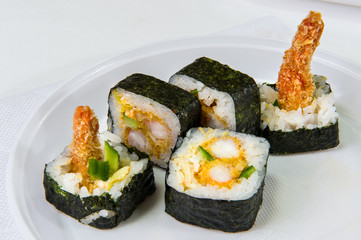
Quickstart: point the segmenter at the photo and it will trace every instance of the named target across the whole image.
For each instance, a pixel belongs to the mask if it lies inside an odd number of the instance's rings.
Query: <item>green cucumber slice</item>
[[[109,162],[102,162],[93,158],[90,158],[89,160],[88,173],[93,180],[99,179],[103,181],[104,181],[108,180],[110,172],[110,169]]]
[[[256,171],[255,167],[251,165],[252,166],[250,166],[241,172],[243,173],[240,174],[240,178],[243,177],[247,179]]]
[[[211,161],[215,159],[202,147],[200,145],[198,148],[201,158],[207,160],[207,161]]]
[[[120,167],[119,156],[118,152],[106,141],[105,140],[104,151],[104,162],[108,162],[110,167],[110,175],[111,175],[116,172],[119,168]]]
[[[139,127],[139,124],[137,120],[133,119],[130,117],[126,116],[126,115],[123,111],[123,117],[124,123],[130,127],[135,129]]]

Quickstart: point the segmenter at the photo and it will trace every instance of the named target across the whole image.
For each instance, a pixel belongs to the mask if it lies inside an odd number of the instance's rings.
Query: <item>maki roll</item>
[[[192,94],[182,89],[153,77],[146,75],[137,73],[129,76],[115,85],[110,91],[108,101],[109,105],[108,118],[108,130],[121,137],[126,145],[144,154],[149,155],[150,159],[157,165],[161,167],[166,168],[170,156],[177,142],[178,138],[184,136],[187,130],[195,126],[199,126],[201,110],[201,105],[197,98]]]
[[[310,70],[311,60],[314,52],[319,43],[324,26],[320,13],[311,11],[298,27],[298,30],[293,40],[291,48],[285,52],[278,79],[277,84],[264,84],[260,86],[261,102],[261,124],[262,134],[271,144],[270,152],[279,154],[305,152],[331,148],[339,145],[338,114],[334,105],[334,95],[331,90],[330,86],[326,81],[326,77],[318,75],[311,75]]]
[[[215,229],[227,232],[234,232],[247,230],[251,228],[255,221],[263,199],[263,192],[269,148],[269,144],[266,139],[252,135],[226,130],[206,128],[192,128],[187,134],[182,144],[172,155],[166,174],[165,211],[179,221],[206,228]]]
[[[147,158],[141,159],[134,153],[129,153],[126,147],[120,142],[120,138],[108,132],[98,135],[99,124],[94,112],[87,106],[78,106],[75,112],[73,122],[73,139],[70,145],[66,147],[64,151],[51,162],[45,165],[43,182],[46,200],[62,212],[76,219],[82,223],[100,229],[107,229],[115,227],[130,216],[138,204],[142,202],[147,196],[155,191],[154,175],[151,162]]]
[[[196,95],[202,104],[202,111],[201,126],[206,127],[225,129],[251,134],[258,134],[260,125],[260,101],[259,90],[256,83],[253,78],[245,74],[235,70],[226,65],[206,57],[202,57],[197,59],[192,63],[186,66],[171,77],[169,82],[182,88]]]

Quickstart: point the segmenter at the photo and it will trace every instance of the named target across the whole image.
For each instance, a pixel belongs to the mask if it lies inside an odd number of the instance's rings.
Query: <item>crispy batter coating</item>
[[[100,142],[98,138],[98,133],[99,125],[98,120],[93,111],[87,106],[78,106],[75,111],[73,118],[73,137],[72,141],[70,145],[70,153],[72,164],[72,171],[81,173],[83,177],[82,185],[88,186],[91,180],[89,174],[87,173],[88,167],[88,162],[89,158],[94,158],[98,160],[102,160],[102,152],[100,146]]]
[[[317,12],[311,11],[298,27],[298,30],[295,35],[290,49],[286,51],[283,60],[280,70],[277,85],[278,91],[278,101],[280,108],[288,111],[293,110],[297,110],[299,107],[303,108],[311,104],[313,100],[313,93],[315,88],[310,71],[310,67],[313,54],[319,44],[324,27],[321,14]]]

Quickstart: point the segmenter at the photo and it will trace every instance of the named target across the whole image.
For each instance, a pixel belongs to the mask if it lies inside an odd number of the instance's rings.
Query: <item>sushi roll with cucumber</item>
[[[115,85],[110,91],[108,101],[109,105],[108,118],[108,130],[121,137],[126,145],[131,148],[142,154],[149,155],[150,159],[157,165],[161,167],[166,168],[170,156],[178,140],[185,135],[186,131],[192,127],[199,126],[201,111],[201,106],[196,96],[178,87],[148,75],[136,73],[126,78]]]
[[[263,200],[263,190],[265,179],[269,148],[269,144],[266,139],[252,135],[227,130],[206,128],[192,128],[187,134],[182,144],[172,155],[166,174],[165,211],[179,221],[206,228],[215,229],[227,232],[236,232],[250,229],[254,223]]]
[[[334,96],[330,86],[326,81],[326,77],[318,75],[312,75],[310,72],[310,66],[313,54],[319,44],[324,25],[320,13],[311,11],[298,27],[298,30],[293,40],[291,48],[285,52],[278,78],[277,84],[264,84],[260,85],[261,102],[261,128],[264,136],[271,144],[270,152],[278,154],[295,153],[319,150],[336,147],[339,143],[338,114],[336,111]]]
[[[202,105],[202,112],[201,127],[207,127],[225,129],[251,134],[258,134],[260,125],[260,99],[259,90],[256,83],[252,77],[231,68],[227,65],[206,57],[202,57],[197,59],[192,63],[186,66],[171,77],[169,82],[186,90],[192,93],[198,97]]]
[[[128,218],[134,210],[147,196],[155,191],[154,175],[151,161],[146,158],[141,159],[134,153],[130,153],[126,147],[122,144],[120,138],[109,132],[98,134],[99,123],[94,113],[88,106],[80,106],[76,108],[73,120],[73,138],[71,144],[58,156],[51,162],[45,165],[43,182],[46,200],[62,212],[76,219],[82,223],[100,229],[107,229],[116,227],[120,222]]]

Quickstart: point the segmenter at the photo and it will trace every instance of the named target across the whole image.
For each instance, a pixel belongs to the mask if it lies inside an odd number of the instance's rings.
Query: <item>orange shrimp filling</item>
[[[310,68],[312,57],[319,43],[324,28],[321,13],[311,11],[298,27],[298,30],[293,39],[291,48],[285,52],[279,73],[277,85],[278,91],[278,101],[280,108],[288,111],[309,106],[313,101],[313,93],[315,89],[315,86],[312,80],[312,75],[310,72]]]
[[[82,181],[80,184],[81,186],[85,186],[89,189],[92,189],[92,182],[88,173],[88,162],[89,158],[94,158],[98,160],[102,160],[102,152],[100,142],[98,138],[98,133],[99,125],[98,120],[93,111],[87,106],[78,106],[75,111],[73,118],[73,137],[72,141],[70,145],[70,154],[72,166],[71,168],[71,172],[79,172],[82,176]]]
[[[243,170],[247,167],[247,163],[241,144],[237,138],[228,136],[224,136],[220,138],[214,138],[207,141],[200,145],[205,149],[205,150],[213,156],[212,150],[211,146],[218,140],[226,140],[231,139],[236,145],[239,150],[238,155],[227,158],[216,158],[210,161],[204,160],[201,161],[198,171],[194,173],[194,176],[197,181],[204,186],[209,184],[213,186],[224,187],[231,188],[235,183],[239,183],[240,179],[239,177]],[[232,177],[228,181],[224,182],[220,182],[216,180],[211,177],[211,170],[218,166],[224,167],[228,170],[228,174]]]
[[[137,121],[138,126],[135,130],[141,132],[145,136],[148,143],[149,143],[149,147],[150,155],[160,158],[161,154],[166,152],[170,147],[170,136],[171,130],[164,120],[157,116],[151,112],[144,112],[128,103],[127,99],[115,90],[114,89],[113,93],[121,107],[121,112],[127,114],[125,115]],[[163,139],[155,138],[152,134],[151,128],[150,127],[150,123],[154,121],[159,123],[166,128],[167,133],[167,137]],[[128,126],[122,121],[120,127],[124,129],[124,134],[125,138],[124,140],[125,144],[129,146],[128,139],[129,132],[133,129]]]

